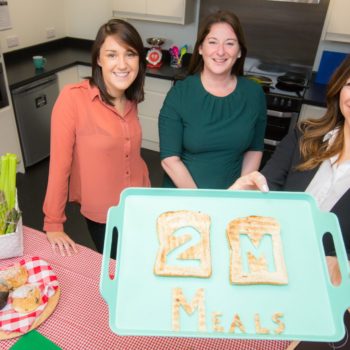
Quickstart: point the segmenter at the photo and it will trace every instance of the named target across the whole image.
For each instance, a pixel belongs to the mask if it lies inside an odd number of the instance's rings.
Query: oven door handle
[[[281,118],[291,118],[297,113],[291,112],[286,112],[271,110],[267,110],[267,115],[270,116]]]
[[[278,145],[280,141],[279,141],[268,139],[265,138],[264,141],[265,144],[272,146],[276,146]]]

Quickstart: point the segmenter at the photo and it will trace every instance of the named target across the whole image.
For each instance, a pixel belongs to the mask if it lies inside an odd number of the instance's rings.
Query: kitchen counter
[[[10,90],[68,68],[77,65],[82,65],[91,66],[91,49],[93,41],[68,37],[26,48],[6,53],[5,52],[4,57]],[[147,68],[146,75],[151,77],[170,80],[176,80],[183,79],[186,75],[186,68],[173,68],[169,66],[170,56],[168,51],[163,50],[163,59],[164,63],[161,68],[155,69]],[[312,82],[306,92],[303,103],[325,107],[326,86]],[[32,60],[32,55],[43,55],[47,60],[44,70],[35,70]],[[186,54],[184,58],[185,67],[187,65],[191,54]]]
[[[317,106],[322,107],[326,107],[326,93],[327,85],[315,83],[314,81],[311,81],[309,87],[306,91],[303,102],[304,104],[308,104]]]
[[[4,54],[6,68],[9,86],[11,90],[23,85],[76,65],[91,65],[91,53],[92,41],[72,38],[65,38],[10,52]],[[170,57],[168,52],[164,51],[164,63],[162,67],[158,69],[147,69],[146,74],[147,76],[170,80],[175,80],[179,76],[184,76],[186,71],[184,68],[177,69],[169,66]],[[41,55],[48,59],[44,69],[38,70],[35,69],[32,61],[32,55]]]

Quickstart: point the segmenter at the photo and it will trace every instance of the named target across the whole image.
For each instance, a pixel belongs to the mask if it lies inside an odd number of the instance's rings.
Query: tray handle
[[[104,245],[104,251],[102,259],[101,273],[100,284],[100,292],[102,296],[106,302],[109,306],[114,302],[114,298],[116,287],[116,268],[113,273],[115,275],[111,278],[109,269],[110,259],[110,254],[114,227],[118,227],[121,220],[122,211],[119,206],[113,206],[108,211],[106,229]],[[118,236],[120,237],[121,230],[118,230],[119,234]]]
[[[339,224],[337,217],[334,213],[323,213],[319,216],[322,229],[320,242],[323,253],[324,251],[322,238],[325,233],[329,232],[332,236],[339,265],[342,279],[340,285],[334,286],[329,280],[329,284],[328,288],[331,300],[337,314],[341,313],[342,316],[346,309],[350,307],[350,268],[348,259]],[[325,259],[325,267],[327,275],[329,275],[327,265]],[[340,234],[334,234],[338,232]]]

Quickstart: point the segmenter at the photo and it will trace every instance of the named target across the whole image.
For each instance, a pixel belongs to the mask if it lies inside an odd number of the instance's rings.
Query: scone
[[[4,280],[7,284],[9,289],[15,289],[23,285],[27,282],[28,278],[28,272],[26,268],[23,266],[18,264],[4,270],[0,270],[0,280]]]
[[[41,304],[42,296],[41,298],[41,293],[37,285],[31,284],[26,284],[14,290],[11,296],[12,298],[12,305],[14,310],[20,313],[25,313],[33,311],[38,308]]]

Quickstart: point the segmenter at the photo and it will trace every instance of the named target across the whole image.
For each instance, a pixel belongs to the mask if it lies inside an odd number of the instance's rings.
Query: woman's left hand
[[[75,242],[64,232],[58,232],[60,231],[56,232],[47,232],[47,238],[51,245],[52,249],[56,254],[60,254],[62,256],[70,256],[74,254],[78,253],[78,250]]]

